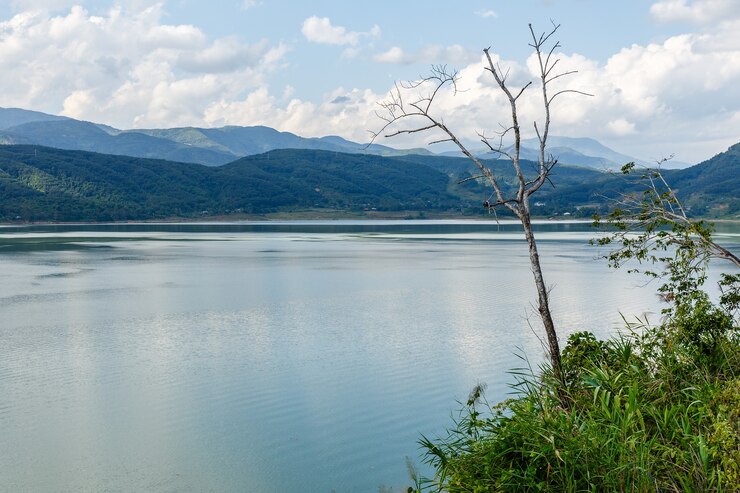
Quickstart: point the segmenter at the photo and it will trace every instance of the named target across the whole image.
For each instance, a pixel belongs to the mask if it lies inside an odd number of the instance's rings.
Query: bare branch
[[[530,80],[524,87],[523,86],[519,92],[514,98],[515,102],[522,94],[532,83]]]
[[[434,104],[441,91],[448,85],[453,94],[457,94],[457,73],[448,71],[444,65],[432,67],[431,74],[416,81],[395,86],[387,101],[381,103],[383,127],[373,135],[373,139],[384,133],[392,136],[430,131],[440,132],[444,135],[428,144],[451,142],[478,168],[480,173],[460,180],[458,184],[484,179],[492,189],[491,197],[482,204],[489,212],[496,215],[496,207],[504,206],[522,222],[529,250],[529,255],[538,295],[537,308],[546,331],[550,358],[554,373],[559,378],[563,378],[558,340],[549,306],[549,293],[543,278],[537,248],[531,223],[529,197],[546,183],[554,186],[549,176],[558,161],[551,156],[547,160],[545,153],[550,126],[550,107],[555,97],[569,92],[587,95],[587,93],[572,89],[565,89],[548,96],[548,85],[558,79],[576,72],[568,71],[552,75],[560,60],[553,58],[561,44],[549,41],[560,27],[553,22],[551,30],[537,35],[530,23],[531,44],[539,66],[538,74],[540,83],[545,120],[540,126],[534,121],[534,126],[539,142],[539,155],[533,178],[526,179],[520,160],[522,138],[517,104],[518,100],[533,83],[528,82],[522,87],[512,91],[508,84],[510,68],[503,69],[498,61],[494,62],[490,47],[483,50],[486,63],[484,69],[492,75],[501,92],[506,96],[510,107],[510,124],[499,124],[497,144],[481,132],[477,132],[479,138],[489,151],[507,157],[511,162],[518,184],[514,193],[506,196],[496,175],[462,143],[442,119],[432,115]],[[410,102],[403,101],[402,90],[427,91]],[[410,127],[401,128],[389,133],[385,130],[406,121],[413,122]],[[513,145],[504,149],[504,137],[513,134]],[[563,395],[561,400],[566,407],[568,402]]]
[[[442,139],[434,140],[429,142],[428,145],[432,145],[447,142],[452,142],[452,139],[448,138],[444,138]]]
[[[558,78],[578,73],[578,71],[576,70],[570,70],[572,71],[568,71],[560,73],[554,76],[547,79],[546,78],[546,83],[550,83]],[[549,73],[551,71],[548,71],[548,75]]]
[[[482,174],[479,175],[477,175],[466,178],[458,181],[457,184],[460,185],[470,181],[475,181],[486,177]]]
[[[546,77],[549,77],[549,75],[554,69],[558,63],[559,63],[560,59],[556,59],[552,64],[553,65],[548,65],[549,61],[549,60],[550,59],[546,60],[546,67],[549,66],[546,71],[545,73]]]
[[[579,94],[584,96],[593,97],[594,95],[583,91],[570,89],[565,89],[567,90],[561,90],[556,93],[549,99],[548,104],[552,103],[553,100],[558,96],[562,94],[568,93],[572,93]]]
[[[513,157],[507,151],[503,150],[503,138],[510,128],[505,128],[499,135],[498,141],[498,145],[495,147],[490,143],[490,139],[480,132],[477,132],[481,142],[492,152],[505,156],[511,160]]]
[[[393,137],[402,134],[409,134],[421,132],[429,130],[434,128],[438,125],[433,124],[428,126],[411,129],[402,129],[390,134],[387,134],[386,137]]]

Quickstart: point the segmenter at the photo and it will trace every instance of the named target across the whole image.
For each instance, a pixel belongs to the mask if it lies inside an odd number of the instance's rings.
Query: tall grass
[[[689,303],[681,304],[658,326],[631,324],[627,333],[602,342],[586,331],[571,335],[563,352],[567,406],[563,405],[560,394],[562,386],[546,365],[534,370],[527,364],[513,372],[515,397],[495,405],[488,404],[480,387],[474,392],[445,438],[432,440],[423,437],[421,443],[426,452],[425,459],[436,470],[435,477],[417,480],[415,491],[483,492],[502,491],[561,491],[584,492],[621,491],[706,491],[727,492],[740,491],[740,329],[731,308],[711,304],[706,296],[694,296]]]

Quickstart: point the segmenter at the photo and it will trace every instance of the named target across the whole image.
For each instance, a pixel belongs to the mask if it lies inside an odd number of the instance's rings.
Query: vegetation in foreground
[[[625,229],[601,239],[600,244],[621,243],[621,248],[606,256],[616,267],[631,259],[664,266],[663,272],[644,271],[665,281],[658,291],[670,305],[657,327],[643,320],[627,324],[628,332],[607,341],[598,340],[590,331],[572,334],[562,354],[564,383],[545,365],[536,373],[529,366],[513,371],[515,397],[493,406],[486,401],[481,388],[476,388],[446,438],[420,441],[426,451],[425,460],[436,470],[434,478],[416,478],[416,491],[481,492],[508,491],[562,491],[585,492],[608,491],[740,491],[740,274],[724,274],[720,283],[723,295],[714,303],[703,288],[709,256],[725,258],[740,266],[740,259],[724,248],[717,253],[706,224],[690,222],[682,212],[677,216],[672,213],[681,207],[670,187],[650,186],[631,219],[643,219],[641,233],[627,235]],[[625,220],[625,211],[618,211],[612,219],[627,229],[635,222]],[[648,175],[664,184],[660,175]]]
[[[696,296],[658,327],[641,326],[642,333],[635,332],[603,342],[587,332],[572,334],[563,353],[563,366],[567,376],[567,407],[562,407],[558,382],[545,367],[537,377],[528,369],[514,371],[518,396],[491,407],[475,389],[464,412],[446,439],[434,441],[423,439],[427,460],[436,470],[436,477],[417,481],[417,491],[481,492],[510,491],[740,491],[740,336],[727,305],[715,306],[704,296]]]

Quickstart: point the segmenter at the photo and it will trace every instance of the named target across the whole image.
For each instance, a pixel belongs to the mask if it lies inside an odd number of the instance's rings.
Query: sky
[[[594,138],[618,151],[649,161],[674,155],[677,160],[696,164],[740,141],[740,0],[517,0],[418,0],[359,2],[344,0],[0,0],[0,106],[26,108],[110,125],[122,129],[192,126],[265,125],[307,137],[337,135],[362,143],[384,123],[375,114],[397,81],[414,81],[427,74],[434,63],[459,72],[458,91],[446,90],[439,94],[432,109],[461,139],[475,147],[477,133],[492,134],[510,119],[507,102],[484,67],[483,49],[489,47],[493,58],[511,74],[507,82],[514,88],[536,80],[528,23],[539,33],[557,25],[559,68],[579,71],[553,85],[594,95],[565,94],[552,105],[552,135]],[[533,122],[542,119],[541,95],[531,86],[520,99],[520,119],[525,136],[533,136]],[[378,139],[378,143],[400,148],[426,145],[440,135],[419,133],[406,138]]]

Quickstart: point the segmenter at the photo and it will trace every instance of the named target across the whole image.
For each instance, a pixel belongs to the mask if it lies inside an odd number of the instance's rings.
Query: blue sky
[[[436,108],[464,139],[475,139],[476,132],[494,129],[507,118],[505,103],[482,73],[481,50],[488,45],[512,72],[512,82],[524,83],[532,77],[526,62],[530,56],[528,22],[540,30],[548,29],[551,19],[560,24],[562,66],[580,71],[568,81],[569,86],[596,94],[593,98],[564,97],[554,110],[553,134],[593,137],[616,149],[647,160],[674,154],[682,161],[695,162],[710,157],[740,139],[740,3],[735,0],[628,0],[617,3],[591,0],[387,1],[376,2],[265,0],[88,0],[12,0],[0,2],[0,68],[5,75],[0,83],[0,106],[27,108],[109,124],[120,128],[262,124],[306,136],[336,134],[361,142],[380,124],[373,112],[396,80],[410,80],[426,73],[433,62],[459,69],[466,92],[455,97],[445,93]],[[534,90],[522,104],[525,130],[531,133],[531,120],[540,118]],[[412,139],[381,142],[398,147],[423,145],[434,136],[416,136]]]

